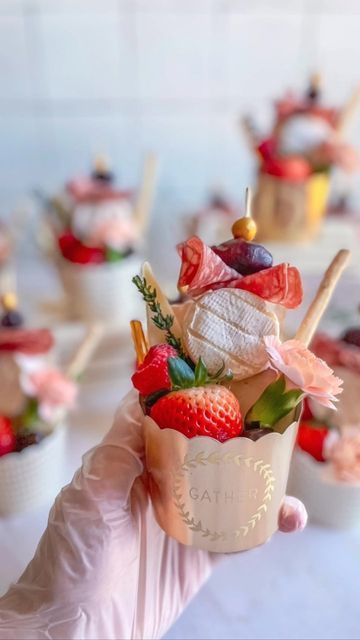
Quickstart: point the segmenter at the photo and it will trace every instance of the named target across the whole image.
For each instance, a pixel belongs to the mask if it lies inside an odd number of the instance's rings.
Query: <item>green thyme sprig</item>
[[[157,328],[165,332],[166,342],[177,350],[181,358],[187,358],[182,347],[181,340],[174,335],[172,329],[174,322],[174,316],[169,314],[165,315],[163,314],[160,303],[158,301],[156,288],[152,288],[147,282],[146,279],[136,275],[132,280],[135,285],[142,296],[149,309],[153,314],[151,320]]]

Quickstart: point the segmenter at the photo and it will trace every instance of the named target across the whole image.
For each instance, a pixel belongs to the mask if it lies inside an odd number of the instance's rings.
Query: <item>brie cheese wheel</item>
[[[215,373],[224,362],[226,369],[231,369],[235,380],[240,380],[254,375],[262,371],[267,367],[268,358],[262,338],[267,335],[279,336],[279,323],[276,315],[267,302],[250,292],[229,288],[224,288],[205,294],[196,300],[186,313],[183,324],[183,342],[186,350],[195,363],[201,356],[211,374]]]

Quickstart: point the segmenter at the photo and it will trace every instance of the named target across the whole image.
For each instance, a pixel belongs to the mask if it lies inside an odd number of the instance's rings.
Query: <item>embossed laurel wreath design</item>
[[[270,464],[265,463],[262,459],[256,459],[252,457],[247,457],[237,454],[228,453],[221,455],[215,452],[205,456],[205,452],[201,451],[193,458],[185,456],[183,464],[180,466],[175,475],[173,494],[175,505],[183,521],[192,531],[200,533],[204,537],[209,537],[210,541],[226,540],[228,536],[237,538],[247,536],[250,530],[254,529],[268,508],[268,503],[271,501],[274,490],[275,478]],[[182,479],[189,470],[198,466],[205,466],[209,464],[216,465],[225,464],[227,463],[233,463],[240,467],[244,464],[249,470],[251,468],[263,478],[265,482],[265,486],[262,503],[244,525],[230,532],[218,531],[212,531],[203,526],[202,520],[196,521],[190,514],[186,507],[183,495],[181,493]]]

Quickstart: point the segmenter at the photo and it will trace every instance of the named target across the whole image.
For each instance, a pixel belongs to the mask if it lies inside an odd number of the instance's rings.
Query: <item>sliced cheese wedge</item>
[[[157,299],[160,305],[163,315],[170,315],[174,316],[174,322],[172,327],[172,331],[177,338],[181,338],[182,331],[180,325],[172,308],[166,296],[163,292],[153,273],[152,269],[149,263],[145,262],[142,267],[142,275],[146,280],[148,285],[156,289],[157,295]],[[155,326],[151,319],[153,314],[146,305],[147,321],[147,329],[148,341],[150,346],[157,344],[166,342],[165,337],[165,332]]]
[[[264,335],[279,335],[279,323],[276,315],[271,309],[267,302],[249,292],[231,288],[218,290],[204,294],[198,299],[185,315],[183,326],[183,343],[186,350],[194,361],[202,357],[210,373],[215,373],[224,362],[226,367],[232,370],[234,379],[239,380],[252,376],[262,371],[267,367],[268,359],[263,340]]]

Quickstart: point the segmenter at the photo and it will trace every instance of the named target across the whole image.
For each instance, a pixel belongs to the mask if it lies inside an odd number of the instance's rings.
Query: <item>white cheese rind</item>
[[[194,361],[202,357],[210,373],[215,373],[224,362],[226,367],[232,370],[234,379],[239,380],[252,376],[265,369],[268,363],[268,359],[263,340],[264,335],[279,335],[279,323],[276,315],[265,301],[250,292],[229,288],[207,293],[196,300],[185,315],[183,326],[183,342],[186,350]]]

